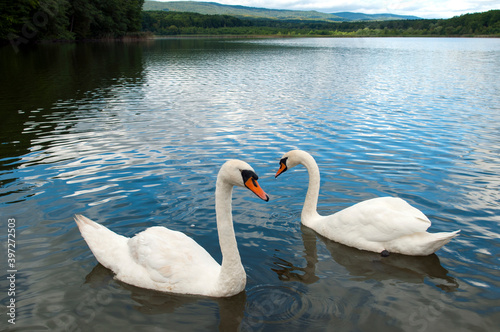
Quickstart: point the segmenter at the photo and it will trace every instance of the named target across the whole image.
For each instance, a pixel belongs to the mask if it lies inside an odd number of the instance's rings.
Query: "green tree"
[[[29,19],[34,13],[35,10],[38,6],[38,0],[22,0],[14,1],[2,0],[0,7],[0,39],[9,40],[9,35],[16,34],[20,34],[23,26],[27,18]]]
[[[141,31],[143,0],[18,0],[14,1],[0,0],[0,41],[9,42],[15,46],[43,39],[63,39],[67,40],[108,37],[121,37],[127,34]]]

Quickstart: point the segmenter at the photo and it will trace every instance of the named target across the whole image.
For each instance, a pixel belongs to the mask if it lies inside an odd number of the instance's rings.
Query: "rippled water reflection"
[[[102,330],[114,327],[133,331],[192,330],[289,330],[310,329],[422,331],[449,329],[488,331],[499,325],[498,308],[500,293],[498,274],[499,236],[500,106],[500,40],[493,39],[388,39],[167,40],[133,44],[42,45],[30,52],[15,54],[7,48],[0,49],[2,133],[0,181],[2,239],[6,239],[7,218],[15,218],[17,227],[17,330]],[[248,161],[260,176],[259,182],[272,198],[267,204],[238,188],[233,192],[235,231],[248,279],[246,292],[227,300],[162,294],[132,287],[114,280],[110,271],[97,264],[71,218],[79,212],[128,237],[150,226],[163,225],[190,235],[220,262],[213,198],[217,169],[230,157]],[[323,176],[318,210],[327,215],[362,200],[384,195],[400,196],[426,213],[433,222],[430,232],[462,230],[461,235],[430,257],[391,256],[387,258],[332,243],[299,224],[300,213],[307,185],[307,173],[299,167],[283,178],[274,179],[280,156],[294,147],[310,151],[316,158]],[[0,289],[9,289],[4,270]],[[9,301],[6,291],[2,291],[2,305]]]

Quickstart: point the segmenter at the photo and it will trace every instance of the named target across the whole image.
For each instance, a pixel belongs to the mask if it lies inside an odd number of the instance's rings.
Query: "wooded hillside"
[[[315,11],[293,10],[274,9],[262,8],[234,5],[229,5],[212,2],[190,1],[144,1],[143,11],[160,11],[189,12],[208,15],[227,15],[237,17],[241,19],[250,18],[264,18],[278,20],[308,20],[333,22],[358,21],[377,21],[407,19],[419,19],[419,17],[413,16],[390,14],[369,14],[348,12],[328,13]]]
[[[254,19],[244,19],[226,15],[205,15],[187,12],[153,11],[144,11],[143,16],[143,30],[159,35],[201,34],[218,35],[224,34],[241,35],[297,35],[305,36],[309,35],[330,36],[500,36],[500,10],[492,10],[484,13],[468,14],[448,19],[434,19],[352,22],[343,22],[339,23],[321,21]]]

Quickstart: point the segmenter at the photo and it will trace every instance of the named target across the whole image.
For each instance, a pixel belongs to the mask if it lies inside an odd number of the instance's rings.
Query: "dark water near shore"
[[[433,39],[393,38],[389,39],[284,39],[262,40],[173,39],[134,43],[42,45],[28,52],[15,53],[7,47],[0,49],[0,110],[1,114],[0,177],[0,236],[2,240],[0,295],[2,307],[1,329],[20,331],[105,331],[115,328],[125,331],[204,330],[279,331],[315,330],[344,331],[494,331],[500,324],[500,39]],[[272,199],[266,203],[239,187],[233,193],[233,213],[236,236],[248,279],[245,292],[228,300],[163,294],[133,287],[114,280],[111,272],[97,263],[71,218],[78,212],[128,237],[148,227],[160,225],[189,234],[220,262],[214,207],[215,179],[220,166],[231,157],[249,162],[260,176],[259,182]],[[431,232],[462,230],[461,235],[430,257],[380,256],[339,245],[300,225],[300,213],[307,186],[307,172],[299,167],[274,180],[280,156],[294,147],[306,150],[315,156],[323,176],[318,211],[328,215],[362,200],[385,195],[400,196],[424,212],[432,220]],[[8,219],[15,220],[15,296],[8,295]],[[14,297],[16,305],[16,325],[8,324],[8,303]]]

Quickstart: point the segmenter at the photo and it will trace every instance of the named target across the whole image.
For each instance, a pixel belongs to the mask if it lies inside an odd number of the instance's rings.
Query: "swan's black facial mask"
[[[242,170],[241,172],[243,180],[244,184],[245,183],[251,178],[255,179],[253,180],[258,180],[258,175],[254,172],[250,170]]]
[[[280,163],[280,167],[275,176],[276,179],[277,177],[288,169],[287,166],[287,161],[288,157],[281,159]]]
[[[243,181],[246,187],[253,192],[260,198],[266,201],[269,201],[269,197],[263,190],[257,182],[258,178],[257,174],[255,172],[248,170],[242,170],[241,173]]]

